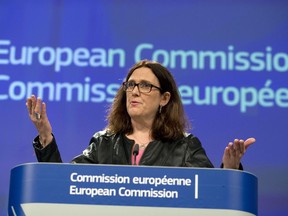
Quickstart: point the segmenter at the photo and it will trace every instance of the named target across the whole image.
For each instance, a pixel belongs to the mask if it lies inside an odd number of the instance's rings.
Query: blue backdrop
[[[200,138],[210,158],[215,166],[219,166],[224,149],[228,142],[236,138],[256,137],[257,143],[250,147],[243,159],[244,168],[257,176],[259,180],[259,215],[286,215],[288,210],[288,176],[287,169],[288,165],[286,133],[287,129],[288,87],[287,73],[288,69],[288,2],[284,0],[257,0],[252,2],[220,0],[166,1],[96,1],[88,0],[80,1],[72,0],[28,1],[0,0],[0,81],[1,157],[0,204],[2,215],[6,215],[10,169],[18,164],[37,161],[30,143],[37,133],[29,119],[25,105],[26,98],[32,94],[42,97],[47,104],[48,114],[64,161],[68,162],[86,147],[93,133],[105,127],[106,111],[129,68],[140,59],[150,59],[159,61],[168,67],[175,76],[187,115],[193,127],[191,132]]]

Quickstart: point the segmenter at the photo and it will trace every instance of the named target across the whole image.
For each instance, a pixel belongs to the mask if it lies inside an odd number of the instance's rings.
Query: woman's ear
[[[160,106],[162,106],[162,107],[166,105],[169,101],[171,96],[170,92],[166,92],[164,93],[163,93],[161,97],[162,97],[161,101],[160,102]]]

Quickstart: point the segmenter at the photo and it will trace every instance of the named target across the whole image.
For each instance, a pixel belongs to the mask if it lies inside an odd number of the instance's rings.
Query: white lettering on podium
[[[114,183],[125,184],[129,184],[130,182],[130,178],[126,176],[119,176],[116,174],[113,176],[109,176],[104,174],[100,175],[81,175],[77,173],[72,173],[70,177],[70,180],[73,182],[83,182],[100,183]]]
[[[178,191],[170,191],[165,189],[161,190],[155,190],[152,188],[150,188],[150,190],[129,189],[128,189],[124,187],[120,187],[118,193],[119,191],[119,196],[130,197],[140,197],[159,198],[178,198]]]
[[[163,178],[147,177],[134,177],[133,179],[133,183],[136,184],[146,184],[153,185],[156,187],[160,185],[168,185],[185,186],[191,186],[191,179],[177,178],[168,178],[165,174]]]
[[[116,191],[115,189],[99,188],[79,188],[74,185],[71,185],[70,188],[70,195],[85,195],[93,197],[96,196],[116,196]]]
[[[193,175],[189,178],[169,177],[167,175],[155,177],[135,176],[131,177],[127,176],[122,176],[118,174],[108,175],[104,174],[96,175],[91,175],[79,174],[76,172],[70,173],[70,181],[74,183],[70,187],[69,194],[74,195],[87,196],[92,198],[96,196],[125,197],[155,198],[168,199],[177,199],[181,197],[183,188],[191,190],[191,198],[198,199],[199,195],[199,189],[198,191],[199,183],[198,174],[194,174],[194,189],[193,186]],[[193,188],[194,190],[194,198],[193,195]]]
[[[197,199],[198,199],[198,175],[195,175],[195,193],[194,198]]]

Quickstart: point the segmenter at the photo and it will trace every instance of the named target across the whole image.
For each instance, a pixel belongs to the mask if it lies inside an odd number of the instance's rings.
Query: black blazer
[[[158,166],[194,167],[200,167],[213,168],[213,165],[207,156],[198,138],[190,134],[186,134],[182,138],[176,141],[165,141],[155,140],[148,144],[140,160],[139,165]],[[121,134],[115,134],[105,131],[101,131],[94,134],[90,141],[89,146],[84,150],[82,154],[75,157],[72,161],[73,163],[108,164],[131,165],[132,152],[134,141]],[[33,144],[37,158],[39,162],[62,162],[61,156],[57,146],[55,136],[50,144],[43,149],[39,141],[39,137],[35,137]]]

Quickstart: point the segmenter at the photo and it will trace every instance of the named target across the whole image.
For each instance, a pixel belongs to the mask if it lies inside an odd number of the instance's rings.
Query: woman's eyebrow
[[[151,82],[147,80],[142,79],[137,82],[137,83],[144,82],[151,83]],[[128,82],[136,82],[136,80],[135,79],[131,79],[131,81],[129,78]]]

